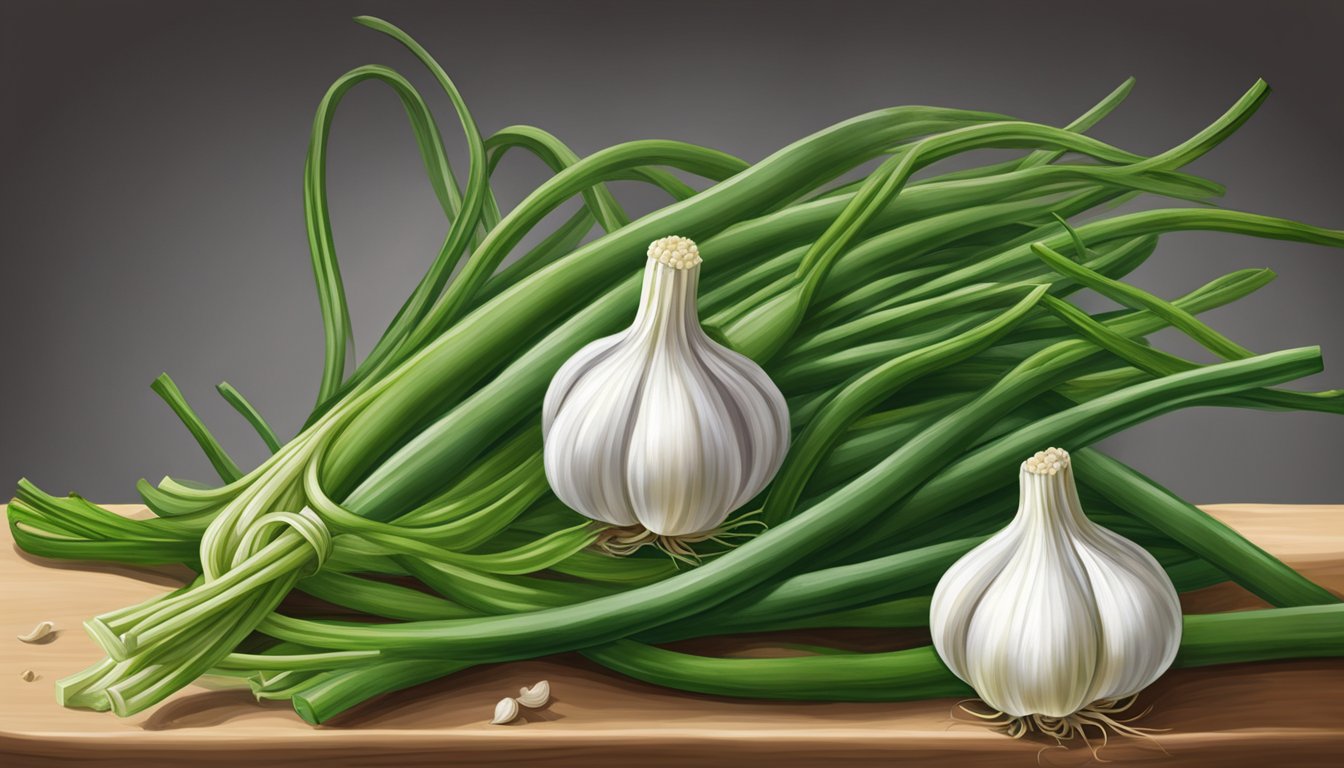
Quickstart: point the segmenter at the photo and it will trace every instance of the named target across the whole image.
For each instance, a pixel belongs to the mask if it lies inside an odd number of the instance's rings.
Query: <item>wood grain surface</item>
[[[527,764],[537,766],[719,765],[824,766],[904,761],[914,765],[987,766],[1081,766],[1097,762],[1081,744],[1063,750],[1044,740],[1014,741],[955,717],[953,699],[886,704],[755,702],[679,693],[623,679],[572,655],[481,667],[367,704],[320,728],[304,724],[285,703],[256,703],[247,691],[192,686],[150,711],[130,718],[62,708],[55,703],[52,682],[95,661],[100,654],[80,625],[89,616],[148,598],[178,583],[172,570],[147,570],[42,560],[16,550],[5,526],[0,568],[0,765],[270,766],[274,765],[395,766]],[[1307,660],[1172,671],[1142,695],[1140,705],[1152,709],[1140,724],[1158,730],[1151,739],[1112,740],[1100,755],[1108,761],[1169,766],[1335,766],[1344,754],[1344,660]],[[1344,506],[1219,505],[1205,508],[1335,593],[1344,595]],[[487,724],[496,700],[542,678],[552,681],[553,705],[507,727]],[[1263,607],[1258,599],[1226,583],[1184,597],[1188,613]],[[833,641],[872,651],[927,641],[918,634],[869,631],[825,634]],[[697,645],[695,650],[725,654],[769,653],[772,637],[746,636]],[[48,642],[24,645],[15,638],[45,619],[58,627]],[[30,683],[21,678],[26,669],[38,674]],[[125,514],[144,514],[135,507],[120,507]]]

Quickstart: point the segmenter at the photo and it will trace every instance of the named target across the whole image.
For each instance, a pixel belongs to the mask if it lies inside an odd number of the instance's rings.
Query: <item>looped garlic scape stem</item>
[[[650,244],[639,310],[632,325],[624,332],[592,342],[564,364],[551,381],[542,411],[546,477],[559,499],[584,515],[623,530],[608,537],[614,554],[655,543],[673,553],[683,553],[688,543],[713,537],[728,515],[762,490],[781,465],[789,443],[788,412],[783,396],[757,363],[712,341],[702,330],[695,305],[701,259],[697,245],[686,238],[671,235]]]

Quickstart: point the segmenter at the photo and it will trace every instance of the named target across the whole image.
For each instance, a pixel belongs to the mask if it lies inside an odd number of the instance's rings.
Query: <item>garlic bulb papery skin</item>
[[[639,525],[660,537],[683,537],[713,531],[737,508],[759,493],[778,471],[787,451],[790,433],[787,407],[780,391],[755,362],[710,340],[699,324],[696,299],[701,260],[697,246],[689,239],[673,236],[655,241],[649,248],[639,309],[632,325],[624,332],[592,342],[567,361],[552,379],[543,404],[544,466],[551,488],[564,503],[589,518],[621,527]]]
[[[1030,457],[1020,468],[1020,503],[1015,519],[1004,529],[962,557],[942,577],[932,597],[930,624],[934,646],[951,671],[972,687],[987,705],[1011,717],[1041,716],[1064,719],[1097,703],[1133,696],[1158,678],[1171,665],[1180,643],[1182,620],[1176,589],[1157,561],[1139,546],[1084,517],[1067,451],[1053,448]]]

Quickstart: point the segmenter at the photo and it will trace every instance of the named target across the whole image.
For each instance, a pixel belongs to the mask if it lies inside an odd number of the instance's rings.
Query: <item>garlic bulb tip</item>
[[[674,269],[687,269],[699,265],[702,261],[698,247],[694,241],[684,237],[672,235],[654,241],[648,246],[647,254],[649,258]]]

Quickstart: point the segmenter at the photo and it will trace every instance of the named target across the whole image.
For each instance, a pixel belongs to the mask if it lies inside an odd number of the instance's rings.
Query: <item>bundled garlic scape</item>
[[[1070,737],[1087,725],[1134,733],[1111,717],[1132,703],[1132,697],[1158,678],[1172,664],[1181,638],[1182,618],[1176,590],[1155,558],[1136,544],[1090,521],[1082,512],[1067,451],[1052,448],[1028,458],[1020,467],[1020,502],[1016,517],[1006,528],[966,554],[944,574],[932,598],[930,623],[935,649],[951,670],[1002,716],[996,721],[1015,737],[1033,729],[1057,737]]]
[[[568,360],[551,381],[543,406],[544,465],[549,484],[561,501],[589,518],[627,529],[610,552],[627,552],[650,542],[684,554],[684,543],[712,537],[730,513],[759,493],[779,469],[789,445],[789,419],[784,397],[762,369],[751,360],[710,340],[699,324],[696,299],[701,260],[697,246],[689,239],[671,236],[650,244],[638,314],[627,331],[592,342]]]

